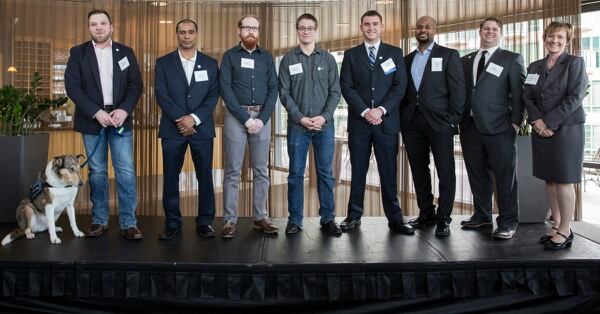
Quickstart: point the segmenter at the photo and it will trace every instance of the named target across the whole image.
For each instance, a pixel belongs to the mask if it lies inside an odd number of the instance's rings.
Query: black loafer
[[[418,216],[418,217],[412,220],[408,221],[408,225],[409,224],[414,228],[421,228],[434,225],[437,223],[437,218],[434,216],[424,217],[426,216]]]
[[[295,234],[299,232],[300,231],[300,227],[297,225],[293,223],[288,223],[286,227],[285,232],[287,234]]]
[[[450,224],[451,223],[443,221],[445,222],[439,222],[437,225],[435,232],[435,236],[438,237],[445,237],[449,236],[451,232],[450,229]]]
[[[353,219],[349,217],[347,217],[341,222],[339,227],[340,227],[342,231],[351,231],[356,229],[361,226],[361,222],[360,218],[358,219]]]
[[[335,221],[329,221],[329,222],[322,224],[321,225],[321,229],[325,232],[333,235],[337,235],[338,236],[342,234],[342,230]]]
[[[168,240],[174,238],[177,234],[181,233],[182,229],[181,226],[180,228],[172,229],[170,229],[166,228],[163,233],[159,234],[158,236],[159,240]]]
[[[407,223],[403,220],[399,222],[390,222],[388,223],[388,227],[393,231],[399,233],[407,235],[412,235],[415,233],[414,228]]]
[[[481,227],[492,226],[493,222],[490,220],[486,220],[478,218],[475,218],[471,217],[470,219],[465,221],[461,221],[461,224],[463,228],[468,229],[472,229]]]
[[[502,240],[506,240],[512,238],[516,231],[515,229],[505,228],[497,228],[493,233],[493,238],[495,239]]]
[[[210,238],[215,237],[215,233],[213,228],[209,225],[201,225],[197,226],[196,230],[199,235],[205,238]]]

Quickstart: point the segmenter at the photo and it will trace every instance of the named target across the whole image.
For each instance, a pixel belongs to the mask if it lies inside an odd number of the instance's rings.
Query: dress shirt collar
[[[186,62],[191,61],[195,63],[196,62],[197,52],[196,52],[192,58],[188,59],[187,59],[182,55],[180,50],[178,48],[177,50],[179,55],[182,63]]]

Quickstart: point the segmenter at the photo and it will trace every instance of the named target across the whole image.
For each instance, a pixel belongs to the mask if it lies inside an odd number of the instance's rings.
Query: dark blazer
[[[434,43],[424,70],[419,90],[416,89],[412,76],[411,69],[414,58],[416,54],[416,50],[405,57],[408,80],[408,87],[400,111],[402,129],[407,128],[411,123],[418,104],[424,117],[433,130],[440,131],[450,128],[457,127],[462,117],[466,95],[465,77],[458,52],[456,50],[447,48]],[[442,58],[442,67],[441,71],[432,72],[431,67],[432,58]]]
[[[382,106],[388,111],[382,118],[381,126],[384,133],[391,134],[400,132],[399,106],[406,92],[407,80],[406,69],[402,49],[382,42],[379,47],[373,72],[371,70],[367,53],[364,43],[345,51],[341,69],[340,82],[342,94],[348,105],[348,132],[363,132],[371,125],[360,115],[366,109]],[[380,64],[391,58],[396,66],[396,71],[386,76]]]
[[[187,80],[178,51],[176,50],[156,60],[155,72],[155,91],[157,100],[162,112],[158,136],[161,138],[182,139],[186,138],[179,131],[175,120],[183,116],[193,113],[200,119],[201,123],[196,128],[197,133],[191,136],[203,139],[215,138],[213,112],[218,100],[219,94],[218,76],[219,72],[216,60],[198,51],[194,71],[207,71],[208,80],[196,82],[194,73],[190,84]]]
[[[461,59],[467,85],[467,100],[462,121],[460,125],[462,130],[468,125],[470,112],[472,109],[474,122],[478,131],[484,134],[497,134],[505,132],[512,128],[511,124],[522,125],[524,117],[524,108],[522,102],[522,96],[523,84],[526,73],[522,55],[513,52],[497,48],[482,73],[478,78],[477,82],[473,82],[473,69],[476,52],[466,55]],[[498,77],[486,71],[492,63],[504,68]]]
[[[87,134],[98,134],[102,127],[93,117],[104,106],[98,63],[92,42],[89,41],[70,49],[70,54],[65,73],[65,86],[68,97],[72,99],[75,104],[74,127],[75,131]],[[141,76],[137,60],[132,49],[119,43],[112,41],[113,63],[113,104],[116,109],[123,109],[129,114],[124,123],[126,127],[131,128],[132,115],[143,88]],[[122,71],[118,62],[126,57],[130,65]]]
[[[542,119],[547,126],[554,130],[558,130],[561,125],[568,125],[581,123],[585,123],[585,114],[582,106],[582,102],[586,92],[588,78],[585,69],[585,63],[583,58],[571,55],[565,52],[558,59],[549,75],[545,80],[539,79],[536,85],[525,84],[523,95],[523,101],[528,113],[528,118],[529,122]],[[542,74],[545,70],[546,59],[540,59],[530,64],[527,71],[528,74]]]

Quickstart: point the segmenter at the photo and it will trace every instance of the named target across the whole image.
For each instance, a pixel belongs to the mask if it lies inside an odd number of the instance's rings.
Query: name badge
[[[431,71],[434,72],[441,72],[442,70],[442,68],[443,58],[432,58],[431,63]]]
[[[384,72],[385,75],[387,75],[396,71],[396,66],[392,59],[390,58],[389,57],[386,61],[381,64],[381,67]]]
[[[244,68],[254,69],[254,59],[245,58],[241,58],[241,67]]]
[[[130,64],[127,57],[123,57],[122,59],[118,61],[118,64],[121,70],[122,71],[126,69],[130,66]]]
[[[486,72],[490,73],[498,77],[500,76],[503,70],[503,67],[496,64],[490,61],[486,69]]]
[[[528,85],[537,85],[538,80],[539,78],[539,74],[536,74],[531,73],[527,74],[527,75],[524,83]]]
[[[289,68],[290,75],[295,75],[303,73],[302,63],[296,63],[296,64],[290,65]]]
[[[208,77],[207,70],[202,70],[200,71],[194,71],[194,75],[195,79],[196,82],[207,81],[208,81]]]

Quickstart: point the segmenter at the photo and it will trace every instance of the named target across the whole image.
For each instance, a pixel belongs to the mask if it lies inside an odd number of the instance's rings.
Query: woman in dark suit
[[[555,224],[541,240],[546,249],[557,250],[571,246],[574,237],[570,227],[570,221],[575,209],[575,195],[574,184],[581,182],[584,142],[584,130],[585,114],[582,107],[582,101],[585,95],[587,80],[583,58],[568,54],[565,50],[573,35],[573,27],[568,23],[552,22],[545,28],[543,36],[544,45],[548,52],[546,58],[530,63],[524,89],[523,100],[528,113],[528,120],[535,132],[532,136],[533,176],[545,180],[547,198]]]

